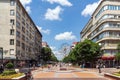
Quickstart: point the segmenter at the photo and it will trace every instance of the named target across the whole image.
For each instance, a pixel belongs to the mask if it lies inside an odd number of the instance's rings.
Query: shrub
[[[5,70],[2,74],[2,76],[13,75],[11,74],[16,74],[15,70]]]
[[[8,75],[4,76],[0,75],[0,79],[4,80],[8,79],[6,80],[19,77],[25,74],[21,73],[18,73],[16,74]]]
[[[6,68],[10,69],[14,68],[14,67],[13,63],[10,62],[6,64]]]

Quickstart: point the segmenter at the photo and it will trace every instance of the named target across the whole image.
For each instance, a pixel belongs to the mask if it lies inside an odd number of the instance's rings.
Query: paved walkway
[[[108,79],[104,77],[102,73],[100,74],[99,74],[97,69],[84,69],[84,70],[79,68],[75,68],[70,70],[65,71],[51,70],[45,69],[43,70],[39,69],[33,72],[33,74],[34,80],[111,80],[113,79]]]

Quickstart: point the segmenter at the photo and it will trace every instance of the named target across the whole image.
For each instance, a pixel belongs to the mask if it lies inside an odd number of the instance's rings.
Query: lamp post
[[[99,73],[101,73],[101,58],[98,62],[98,65]],[[101,50],[102,45],[103,44],[99,43],[100,49]],[[101,54],[100,58],[102,56]]]
[[[0,57],[2,61],[2,66],[3,64],[3,49],[4,48],[0,47]]]

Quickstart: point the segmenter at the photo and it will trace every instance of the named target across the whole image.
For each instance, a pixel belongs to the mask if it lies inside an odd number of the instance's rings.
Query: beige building
[[[41,34],[34,23],[29,15],[26,11],[24,7],[22,5],[19,0],[0,0],[0,47],[3,48],[3,58],[6,59],[12,59],[25,60],[29,60],[33,59],[38,60],[38,56],[39,56],[41,52],[42,42],[42,36]]]
[[[48,43],[46,42],[42,42],[42,47],[49,47]]]
[[[115,64],[114,55],[116,54],[117,50],[117,46],[120,41],[120,0],[102,0],[100,4],[99,4],[97,8],[92,15],[90,19],[86,25],[83,29],[80,34],[81,34],[81,41],[86,40],[84,39],[89,39],[100,44],[104,53],[102,57],[102,59],[106,61],[107,64],[108,62],[108,66],[113,66]]]

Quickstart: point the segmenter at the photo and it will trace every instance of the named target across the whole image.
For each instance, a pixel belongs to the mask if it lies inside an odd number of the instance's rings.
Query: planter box
[[[119,76],[115,76],[115,75],[109,73],[105,73],[104,76],[108,78],[110,78],[116,80],[120,80],[120,77]]]
[[[60,70],[67,70],[67,68],[60,68]]]
[[[27,80],[25,75],[15,78],[9,79],[0,79],[1,80]]]

